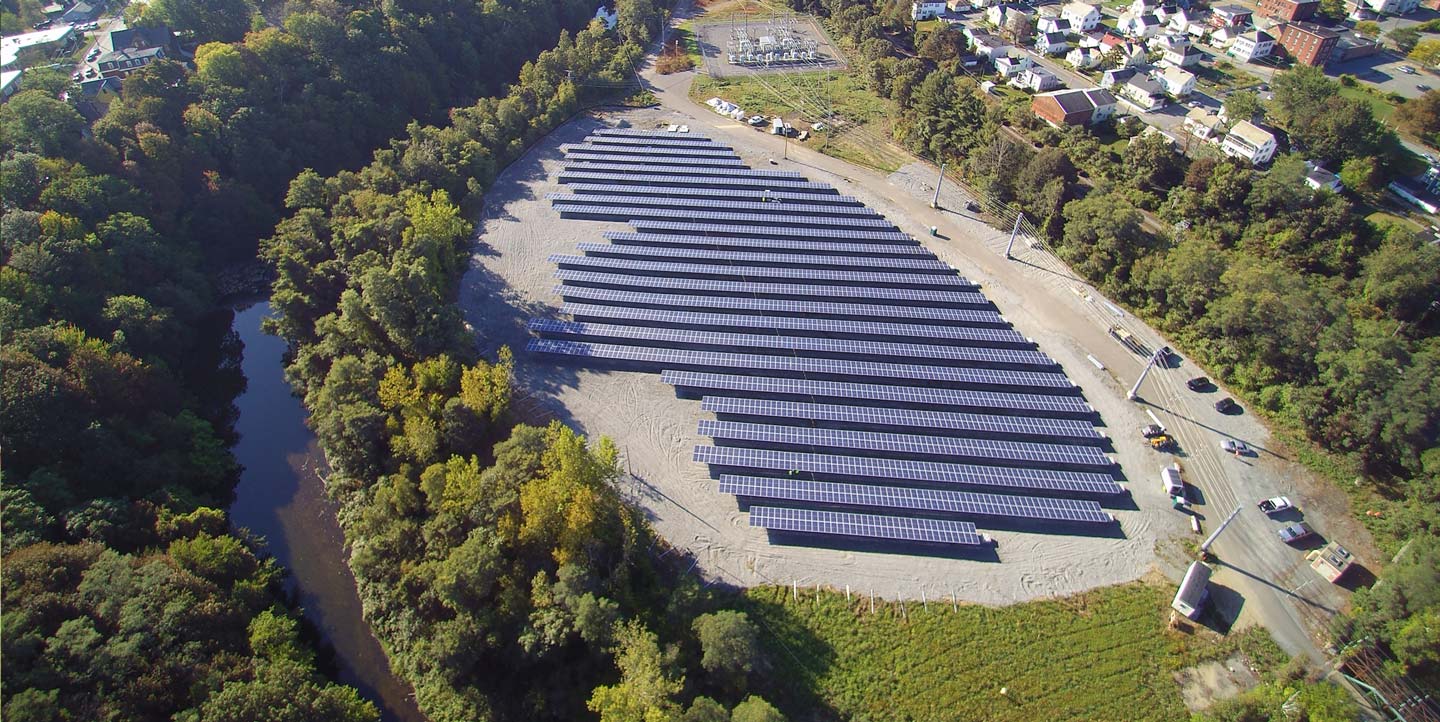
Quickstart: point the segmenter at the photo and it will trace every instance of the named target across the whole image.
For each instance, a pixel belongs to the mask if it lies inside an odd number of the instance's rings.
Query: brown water
[[[290,588],[297,594],[306,616],[334,649],[340,681],[353,686],[379,707],[386,722],[424,722],[408,684],[393,675],[382,649],[363,618],[354,578],[346,563],[342,534],[335,519],[336,505],[325,496],[321,476],[327,468],[314,436],[304,424],[308,414],[283,377],[284,341],[260,331],[260,323],[270,312],[266,302],[236,311],[233,327],[245,345],[242,366],[247,382],[247,390],[235,400],[240,412],[235,428],[241,438],[232,450],[244,469],[231,510],[232,523],[265,538],[267,550],[290,572]]]

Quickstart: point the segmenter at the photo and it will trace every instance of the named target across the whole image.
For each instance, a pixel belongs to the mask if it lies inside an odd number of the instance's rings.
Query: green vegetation
[[[1396,104],[1390,100],[1388,96],[1378,92],[1368,86],[1346,86],[1342,84],[1338,91],[1339,96],[1345,98],[1369,104],[1373,118],[1382,122],[1388,121],[1396,109]]]
[[[1263,631],[1233,634],[1222,640],[1207,632],[1183,633],[1166,629],[1166,610],[1172,589],[1135,582],[1067,598],[994,608],[966,605],[954,610],[948,600],[933,600],[927,605],[878,602],[872,616],[867,598],[830,592],[803,591],[795,602],[790,587],[765,587],[748,590],[739,604],[764,631],[761,647],[772,666],[781,708],[809,709],[824,703],[841,719],[948,719],[956,709],[985,720],[1085,719],[1090,720],[1174,720],[1186,717],[1173,675],[1178,669],[1242,652],[1262,671],[1282,665],[1285,657]]]

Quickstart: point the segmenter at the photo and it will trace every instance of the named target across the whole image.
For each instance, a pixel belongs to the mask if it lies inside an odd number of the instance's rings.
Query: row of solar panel
[[[560,171],[557,179],[562,183],[590,181],[647,186],[695,186],[705,188],[732,188],[781,189],[800,192],[835,192],[829,184],[807,181],[752,177],[721,177],[698,175],[665,175],[636,172],[633,168],[622,171],[590,171],[567,168]]]
[[[569,153],[573,152],[633,155],[663,155],[687,157],[715,157],[738,158],[733,150],[716,147],[707,148],[701,147],[666,146],[625,144],[619,145],[600,143],[582,143],[560,145],[561,152]]]
[[[604,231],[601,236],[618,245],[660,246],[664,247],[695,246],[718,248],[739,248],[754,252],[800,251],[815,254],[858,256],[873,256],[935,257],[932,253],[917,243],[904,244],[900,243],[871,244],[842,242],[834,243],[810,240],[798,240],[650,233],[623,231]]]
[[[775,213],[724,212],[683,208],[674,208],[554,203],[552,207],[561,214],[601,216],[624,220],[647,218],[652,219],[745,224],[769,224],[860,229],[893,229],[893,224],[882,218],[872,218],[845,216],[790,214],[784,213],[785,208],[777,208]]]
[[[596,243],[579,243],[576,250],[589,254],[611,257],[619,256],[666,261],[680,260],[717,261],[749,265],[819,266],[835,268],[851,268],[855,267],[892,272],[902,272],[955,275],[956,271],[946,264],[933,257],[882,258],[844,255],[827,255],[661,247]]]
[[[1054,361],[1039,351],[837,339],[818,337],[738,333],[541,319],[531,319],[529,329],[538,333],[624,343],[641,342],[660,344],[665,348],[696,347],[714,347],[748,353],[772,350],[784,352],[791,358],[796,354],[898,358],[929,363],[943,363],[961,365],[1055,367]]]
[[[749,170],[740,158],[703,157],[684,157],[655,155],[651,156],[644,156],[619,153],[569,153],[566,157],[567,162],[572,164],[591,163],[626,165],[649,168],[659,166],[674,167],[686,170],[696,170],[707,173],[714,169],[737,170]]]
[[[759,282],[768,279],[809,282],[847,287],[851,284],[882,284],[917,289],[929,288],[948,289],[970,288],[974,285],[951,270],[948,274],[936,273],[882,272],[804,268],[786,266],[694,263],[655,261],[627,258],[564,255],[556,254],[547,259],[561,268],[604,272],[611,271],[634,274],[660,273],[672,278],[684,276],[726,277]]]
[[[693,455],[693,461],[723,468],[749,469],[788,474],[811,474],[828,477],[894,480],[948,486],[968,486],[1016,489],[1051,493],[1108,496],[1123,494],[1125,490],[1108,474],[1086,472],[987,466],[929,461],[892,459],[747,448],[696,446]]]
[[[749,313],[772,313],[801,318],[816,317],[831,317],[839,319],[875,319],[898,322],[905,321],[985,327],[1010,327],[997,311],[911,305],[883,305],[859,303],[840,303],[760,298],[741,296],[716,296],[644,292],[573,285],[562,285],[554,288],[554,292],[566,300],[577,299],[627,306],[670,308],[702,308],[712,311],[726,310]],[[983,301],[983,296],[977,293],[972,296]],[[589,274],[600,277],[606,274]]]
[[[775,199],[792,202],[823,204],[829,206],[851,207],[860,205],[858,199],[848,196],[818,193],[801,193],[761,189],[743,190],[723,190],[700,188],[658,187],[614,184],[569,183],[566,188],[576,193],[595,194],[618,194],[634,196],[696,198],[735,199]]]
[[[852,216],[878,218],[879,214],[862,206],[845,206],[808,204],[765,198],[753,201],[652,197],[643,197],[620,194],[576,194],[548,193],[545,198],[550,201],[569,205],[586,204],[624,206],[665,207],[687,209],[720,209],[769,213],[799,213],[817,215]]]
[[[860,383],[687,371],[668,369],[662,372],[662,381],[678,388],[707,394],[718,393],[742,393],[784,397],[797,397],[804,400],[833,399],[851,403],[867,402],[904,408],[929,407],[979,409],[994,413],[1022,416],[1062,414],[1089,417],[1093,415],[1093,409],[1079,397]]]
[[[719,491],[752,501],[769,502],[791,502],[977,516],[1029,520],[1109,524],[1115,519],[1095,501],[991,494],[945,490],[880,486],[725,474],[719,477]]]
[[[700,293],[740,294],[794,298],[819,298],[828,300],[861,299],[867,302],[915,303],[936,306],[970,306],[985,305],[989,303],[980,293],[964,291],[945,291],[903,288],[731,281],[697,278],[684,278],[657,276],[638,276],[618,273],[561,269],[555,273],[556,277],[567,282],[649,290],[672,289]]]
[[[695,147],[731,150],[730,146],[702,137],[679,137],[661,141],[657,141],[653,139],[599,135],[586,136],[583,143],[611,146],[664,147]]]
[[[1029,464],[1110,468],[1115,463],[1096,447],[1085,446],[880,432],[714,420],[700,421],[698,434],[718,440],[811,448],[848,449],[858,452],[872,452],[916,456],[979,459]]]
[[[973,524],[948,520],[923,519],[802,509],[779,508],[758,506],[751,509],[749,525],[775,532],[789,532],[951,545],[980,546],[991,544],[992,540],[976,532]]]
[[[956,432],[962,434],[984,434],[1033,437],[1086,442],[1101,442],[1106,438],[1088,421],[936,411],[913,409],[855,406],[719,396],[704,396],[701,408],[722,417],[765,418],[822,422],[876,428],[896,428],[925,431],[932,433]]]
[[[914,243],[913,239],[899,231],[797,228],[792,227],[760,226],[636,219],[629,224],[638,230],[699,234],[788,238],[795,237],[826,241],[848,240],[865,241],[893,241],[899,243]]]
[[[659,130],[645,130],[629,128],[606,128],[598,128],[591,134],[599,136],[613,136],[635,138],[644,138],[662,141],[669,139],[686,139],[709,140],[705,136],[691,133],[679,134],[673,131]]]
[[[889,378],[959,386],[1016,387],[1067,394],[1076,387],[1061,373],[890,363],[840,359],[833,359],[630,346],[626,345],[542,339],[531,339],[527,347],[530,352],[646,365],[657,370],[684,368],[719,369],[744,369],[778,374],[815,375],[846,378]]]
[[[790,171],[775,171],[757,170],[742,166],[710,167],[696,164],[676,166],[655,163],[643,164],[632,163],[579,161],[570,163],[565,167],[565,171],[626,173],[637,173],[667,176],[725,177],[790,181],[806,181],[801,174]]]
[[[923,339],[932,343],[988,344],[1002,346],[1034,346],[1014,330],[919,324],[903,324],[781,316],[765,316],[701,313],[620,306],[566,303],[560,310],[581,321],[599,321],[616,320],[642,324],[658,324],[687,327],[761,329],[842,336],[873,336]]]

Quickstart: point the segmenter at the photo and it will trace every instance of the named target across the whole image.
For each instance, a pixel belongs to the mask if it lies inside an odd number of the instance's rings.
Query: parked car
[[[1216,402],[1214,406],[1216,410],[1222,413],[1231,413],[1239,410],[1240,408],[1238,404],[1231,397],[1226,397]]]
[[[80,26],[80,31],[93,31],[98,30],[100,26],[100,22],[89,22]]]
[[[1186,383],[1187,387],[1193,391],[1199,391],[1208,388],[1211,384],[1210,380],[1206,377],[1200,376],[1189,379]]]
[[[974,213],[978,213],[982,211],[980,204],[973,200],[967,200],[965,204],[965,209],[970,212]]]
[[[1243,442],[1231,439],[1225,439],[1220,442],[1220,448],[1224,451],[1238,456],[1243,455],[1249,455],[1251,451],[1250,447]]]
[[[1165,434],[1165,429],[1161,426],[1152,424],[1142,427],[1141,431],[1143,438],[1154,438]]]
[[[1279,529],[1277,533],[1282,541],[1286,543],[1292,543],[1306,538],[1314,534],[1313,530],[1306,522],[1297,522],[1287,525]]]
[[[91,49],[85,57],[86,62],[92,62],[100,56],[100,51],[98,47]]]
[[[97,76],[97,70],[92,67],[85,70],[85,77],[89,78],[93,78]]]
[[[1400,71],[1401,71],[1407,74],[1416,74],[1417,70],[1413,66],[1407,65],[1403,65],[1399,66]]]
[[[1286,496],[1279,496],[1263,500],[1258,503],[1258,508],[1267,515],[1273,515],[1293,508],[1291,501]]]
[[[1433,89],[1431,86],[1424,84],[1417,84],[1416,89],[1423,92],[1427,92]]]
[[[43,20],[32,25],[32,28],[36,30],[43,30],[52,27],[52,20]]]
[[[1160,362],[1169,362],[1175,356],[1172,348],[1168,346],[1162,346],[1158,352]]]
[[[78,82],[82,81],[84,76],[81,72],[77,71],[71,75],[73,81]]]
[[[752,126],[761,126],[766,124],[766,117],[759,115],[753,115],[747,121],[747,123]]]

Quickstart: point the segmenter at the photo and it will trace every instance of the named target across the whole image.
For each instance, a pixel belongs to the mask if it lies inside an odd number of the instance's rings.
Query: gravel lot
[[[816,60],[789,64],[775,64],[767,67],[745,66],[732,64],[728,61],[727,48],[736,31],[747,32],[751,38],[756,38],[774,34],[763,17],[747,22],[721,22],[700,24],[695,27],[696,38],[704,57],[705,72],[715,78],[734,77],[762,73],[801,72],[844,69],[848,66],[843,55],[837,50],[827,34],[810,17],[798,17],[791,26],[798,38],[817,41]]]

